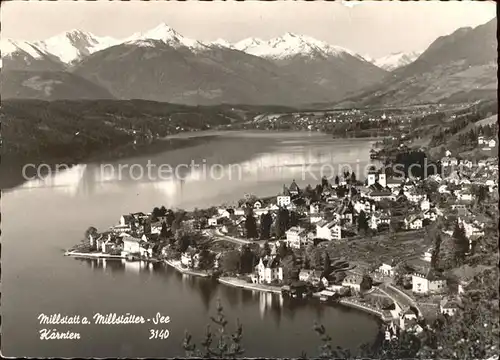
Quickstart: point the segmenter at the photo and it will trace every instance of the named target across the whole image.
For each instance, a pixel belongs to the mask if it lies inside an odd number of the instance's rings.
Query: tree
[[[356,176],[354,172],[352,172],[350,178],[350,184],[356,184],[357,178],[356,180]]]
[[[271,215],[268,211],[267,213],[261,215],[260,220],[260,239],[266,240],[270,238],[271,228],[273,220]]]
[[[163,222],[161,227],[160,234],[160,238],[165,239],[167,238],[169,234],[168,231],[167,226],[165,222]]]
[[[289,221],[289,213],[287,209],[281,208],[278,211],[277,216],[275,222],[275,230],[276,238],[279,239],[283,238],[285,235],[286,230],[288,229]]]
[[[324,266],[323,268],[322,277],[328,277],[331,273],[333,269],[332,270],[331,262],[330,258],[327,252],[325,252],[324,257]]]
[[[323,176],[321,180],[321,184],[322,188],[328,187],[329,185],[329,184],[328,180],[326,176]]]
[[[232,273],[237,273],[240,269],[240,261],[241,255],[239,251],[235,250],[224,252],[221,258],[221,268],[223,272]]]
[[[489,193],[488,187],[481,185],[477,188],[476,195],[476,200],[478,205],[482,204],[488,197]]]
[[[252,273],[253,272],[256,265],[257,259],[256,255],[252,252],[249,246],[243,246],[241,250],[240,261],[240,267],[239,272],[242,274]]]
[[[215,258],[215,254],[211,252],[208,249],[204,248],[199,252],[199,265],[198,265],[200,270],[208,270],[213,269],[214,262]]]
[[[372,285],[372,281],[373,282],[371,277],[367,275],[364,275],[360,284],[360,290],[362,291],[366,291],[370,289],[371,289]]]
[[[362,209],[358,216],[357,223],[358,221],[358,231],[361,233],[366,234],[369,228],[368,220],[366,214]]]
[[[260,236],[258,234],[256,221],[253,215],[253,213],[249,213],[246,217],[245,222],[246,236],[249,240],[250,238],[252,239],[257,238]]]
[[[159,213],[159,216],[166,216],[167,214],[167,208],[166,210],[165,206],[161,206]]]
[[[289,250],[285,242],[280,242],[277,253],[280,258],[282,259],[286,257],[290,252],[290,248]]]
[[[186,353],[186,356],[191,358],[195,357],[208,358],[233,358],[243,354],[244,350],[241,345],[242,336],[243,332],[243,328],[239,321],[236,322],[236,330],[233,334],[228,334],[226,328],[228,322],[224,314],[220,300],[217,303],[217,317],[211,317],[212,322],[216,324],[219,328],[217,332],[213,333],[208,325],[204,339],[201,343],[201,350],[197,349],[195,344],[192,343],[192,336],[186,331],[183,343],[183,347]],[[215,346],[211,345],[215,342]]]
[[[175,219],[175,215],[173,211],[169,209],[166,213],[166,223],[168,227],[172,227]]]
[[[157,207],[155,207],[152,212],[151,215],[152,221],[156,221],[157,220],[160,215],[161,217],[161,212],[159,208]]]
[[[309,258],[309,264],[312,269],[319,270],[323,270],[323,259],[321,249],[314,247],[310,253]]]
[[[270,256],[271,254],[271,249],[269,243],[266,241],[264,244],[263,248],[261,252],[261,257]]]
[[[458,264],[462,263],[465,258],[465,256],[469,249],[469,241],[466,236],[464,228],[457,221],[452,237],[454,241],[454,252],[455,260]]]
[[[299,224],[299,217],[296,211],[290,211],[289,219],[289,223],[288,225],[289,227],[296,226]]]
[[[336,175],[334,181],[335,185],[337,185],[338,186],[340,182],[339,177],[340,176]]]
[[[85,240],[88,240],[90,235],[94,236],[97,235],[97,229],[95,227],[91,226],[86,230],[84,234]]]
[[[150,219],[146,219],[143,224],[143,230],[144,234],[150,235],[151,233],[151,221]]]
[[[283,277],[285,281],[289,282],[294,280],[298,280],[298,273],[295,268],[296,262],[295,256],[294,256],[293,252],[288,255],[285,256],[281,261],[281,265],[283,269]]]

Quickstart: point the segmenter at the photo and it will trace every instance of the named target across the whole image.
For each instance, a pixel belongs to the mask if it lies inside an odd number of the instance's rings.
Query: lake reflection
[[[260,196],[277,194],[295,178],[300,186],[316,183],[315,174],[321,165],[339,162],[367,163],[371,142],[362,140],[338,141],[321,134],[267,133],[232,133],[179,149],[117,161],[112,164],[169,164],[173,166],[194,161],[200,163],[205,159],[207,164],[221,164],[219,180],[204,177],[195,171],[183,173],[182,179],[174,178],[162,181],[144,178],[137,180],[127,176],[121,178],[101,173],[99,164],[78,165],[45,181],[31,181],[2,195],[2,351],[5,356],[30,357],[184,357],[182,342],[185,330],[189,330],[199,344],[211,315],[215,315],[215,303],[220,299],[232,330],[238,317],[243,325],[245,357],[297,357],[305,350],[312,356],[317,353],[319,339],[312,329],[314,321],[321,320],[338,346],[353,348],[374,338],[378,325],[373,318],[357,311],[307,302],[290,301],[277,295],[248,291],[221,285],[212,280],[189,277],[163,265],[115,260],[83,260],[63,256],[63,250],[79,242],[85,230],[91,225],[103,230],[116,223],[120,215],[137,211],[151,211],[152,207],[164,205],[169,208],[200,208],[238,201],[246,192]],[[148,340],[149,326],[119,326],[111,327],[91,325],[71,329],[82,333],[80,341],[51,343],[38,340],[38,332],[41,327],[37,320],[39,313],[90,316],[97,312],[131,313],[152,317],[158,312],[171,317],[170,337],[163,341]],[[245,170],[241,179],[230,178],[227,166],[238,163]],[[314,164],[312,173],[302,177],[302,164]]]

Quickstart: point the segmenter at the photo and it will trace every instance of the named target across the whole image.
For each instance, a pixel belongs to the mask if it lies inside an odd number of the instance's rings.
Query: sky
[[[161,23],[166,23],[184,36],[202,41],[211,41],[221,38],[233,43],[249,37],[257,37],[266,40],[289,32],[311,36],[334,45],[342,46],[363,55],[378,57],[401,51],[423,51],[438,37],[449,34],[461,27],[481,25],[496,16],[495,2],[464,1],[372,2],[323,2],[283,1],[271,2],[249,1],[242,2],[158,1],[76,1],[63,0],[59,1],[19,1],[1,2],[1,38],[32,41],[39,40],[73,29],[84,30],[100,36],[111,36],[117,38],[125,38],[136,32],[149,30]]]

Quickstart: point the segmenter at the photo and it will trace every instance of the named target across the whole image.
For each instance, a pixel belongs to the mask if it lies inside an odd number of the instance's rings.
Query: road
[[[379,289],[387,295],[394,301],[399,304],[400,308],[406,308],[411,306],[417,309],[419,316],[422,316],[422,311],[418,306],[415,300],[408,295],[404,293],[400,290],[396,288],[387,282],[379,285]]]
[[[253,243],[253,241],[242,239],[237,238],[222,234],[218,229],[214,229],[216,230],[207,230],[207,233],[212,236],[218,239],[214,241],[226,241],[241,245],[244,245]]]

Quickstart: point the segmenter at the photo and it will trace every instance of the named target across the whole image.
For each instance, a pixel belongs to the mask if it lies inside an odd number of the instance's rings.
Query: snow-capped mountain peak
[[[234,45],[223,39],[220,38],[216,40],[209,43],[209,45],[224,47],[232,49],[236,48],[234,46]]]
[[[391,71],[414,62],[422,53],[422,51],[414,51],[412,52],[399,52],[393,53],[388,55],[371,61],[377,66],[386,70]]]
[[[334,46],[306,35],[301,35],[290,32],[288,32],[281,36],[265,41],[259,39],[251,38],[243,40],[235,45],[237,49],[253,55],[275,59],[283,59],[299,55],[311,57],[318,56],[326,57],[333,56],[340,56],[344,54],[357,55],[347,49],[338,46]]]
[[[87,32],[75,29],[53,36],[45,40],[36,42],[35,45],[39,48],[48,53],[55,55],[64,63],[69,64],[97,51],[117,44],[121,41],[108,37],[99,37]]]
[[[31,56],[36,59],[41,58],[43,54],[35,45],[29,42],[25,41],[17,41],[10,39],[1,39],[0,43],[0,47],[1,53],[2,58],[8,56],[17,51],[23,51]]]
[[[161,41],[166,44],[176,48],[181,47],[187,47],[191,49],[199,49],[206,48],[206,45],[196,40],[186,38],[171,27],[165,23],[161,23],[161,24],[152,29],[142,33],[138,33],[133,35],[126,40],[131,43],[142,44],[146,41],[147,42],[150,40],[156,40]]]
[[[266,43],[264,40],[257,38],[252,37],[240,41],[235,44],[234,47],[238,50],[246,52],[247,49],[251,49],[265,44]]]

